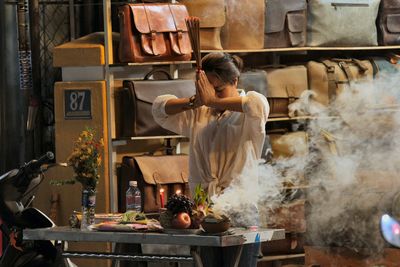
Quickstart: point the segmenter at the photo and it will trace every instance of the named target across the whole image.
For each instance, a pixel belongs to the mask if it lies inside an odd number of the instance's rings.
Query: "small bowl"
[[[201,224],[201,226],[204,230],[205,232],[210,233],[219,233],[227,231],[230,227],[231,225],[230,221],[213,222],[209,222],[203,221]]]

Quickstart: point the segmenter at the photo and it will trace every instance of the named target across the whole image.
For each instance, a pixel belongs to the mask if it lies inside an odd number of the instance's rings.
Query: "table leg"
[[[235,258],[233,267],[238,267],[240,262],[241,255],[243,250],[243,245],[239,245],[237,248],[238,251],[237,252]]]
[[[200,255],[200,247],[198,246],[191,246],[190,250],[191,256],[192,256],[196,267],[203,267],[203,265]]]
[[[113,243],[112,246],[112,252],[115,253],[120,250],[119,243]],[[119,267],[119,260],[113,259],[111,265],[111,267]]]

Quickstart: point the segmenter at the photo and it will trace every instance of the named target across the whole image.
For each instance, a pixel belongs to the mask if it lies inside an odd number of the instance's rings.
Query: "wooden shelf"
[[[309,49],[306,47],[292,47],[288,48],[277,48],[257,49],[238,49],[218,50],[201,50],[202,53],[218,52],[235,53],[253,53],[272,52],[282,52],[301,51],[306,51]]]
[[[331,50],[344,51],[349,50],[347,51],[360,50],[387,50],[400,49],[400,46],[368,46],[364,47],[308,47],[307,51],[308,50],[313,51],[320,51],[320,50],[324,51]]]
[[[180,139],[187,138],[187,137],[180,135],[171,135],[167,136],[149,136],[131,137],[115,139],[112,140],[112,145],[114,146],[118,146],[125,145],[130,141],[147,140],[166,139]]]
[[[299,47],[281,48],[277,48],[255,49],[240,49],[218,50],[203,50],[200,52],[205,53],[216,52],[237,53],[251,53],[274,52],[285,52],[308,51],[346,51],[369,50],[388,50],[399,49],[400,51],[400,46],[367,46],[363,47]]]
[[[270,122],[291,121],[296,120],[316,120],[327,119],[331,119],[340,118],[336,116],[299,116],[297,117],[286,117],[272,118],[268,118],[267,123]]]
[[[269,256],[265,256],[258,260],[259,262],[268,261],[274,261],[290,259],[300,258],[304,258],[305,257],[305,253],[300,253],[302,254],[291,254],[283,255]]]
[[[188,64],[192,64],[196,62],[194,61],[159,61],[157,62],[152,62],[134,63],[118,63],[110,65],[110,68],[118,67],[122,67],[139,66],[158,65],[177,65]]]
[[[315,117],[307,116],[301,116],[297,117],[286,117],[272,118],[268,118],[267,123],[270,122],[288,121],[297,120],[307,120],[312,119]]]

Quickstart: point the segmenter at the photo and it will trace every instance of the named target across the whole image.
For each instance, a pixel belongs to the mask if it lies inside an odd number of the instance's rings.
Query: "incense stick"
[[[192,48],[194,57],[196,62],[196,66],[198,71],[202,69],[201,62],[200,39],[200,20],[198,17],[194,17],[190,16],[192,17],[188,17],[185,19],[186,25],[188,29],[189,36]]]

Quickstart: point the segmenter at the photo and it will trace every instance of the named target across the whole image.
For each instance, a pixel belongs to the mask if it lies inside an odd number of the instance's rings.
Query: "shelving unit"
[[[188,64],[195,63],[195,61],[165,61],[163,62],[156,62],[138,63],[117,63],[110,66],[112,68],[120,67],[139,66],[159,65],[171,65]]]
[[[113,58],[111,14],[111,0],[103,0],[104,34],[105,32],[105,58],[104,73],[107,89],[106,99],[109,143],[108,149],[109,159],[108,165],[109,169],[110,193],[110,202],[111,212],[117,211],[117,204],[115,170],[116,147],[125,145],[132,141],[136,141],[154,139],[183,139],[183,136],[166,136],[144,137],[134,137],[122,139],[115,139],[115,133],[114,116],[112,98],[115,79],[126,77],[126,75],[131,74],[133,70],[145,70],[157,66],[169,66],[171,72],[176,79],[179,66],[193,64],[194,61],[149,62],[147,63],[136,63],[120,64],[114,63]],[[258,53],[272,53],[272,59],[274,64],[279,64],[279,55],[287,53],[295,53],[306,54],[312,51],[371,51],[375,50],[384,51],[400,50],[400,46],[373,46],[369,47],[303,47],[281,48],[258,49],[242,50],[202,50],[201,53],[206,53],[219,51],[222,52],[243,54]],[[293,121],[315,119],[309,116],[303,116],[299,117],[271,118],[269,122]]]
[[[187,138],[185,136],[177,135],[171,135],[169,136],[149,136],[137,137],[133,137],[122,139],[113,139],[112,144],[115,148],[117,146],[126,145],[129,141],[142,140],[167,139],[183,139]]]
[[[330,51],[335,50],[339,51],[364,50],[387,50],[400,49],[400,46],[366,46],[364,47],[301,47],[279,48],[258,49],[244,50],[203,50],[200,52],[205,53],[216,52],[221,51],[219,52],[236,53],[258,53],[281,52],[285,52],[308,51]]]

